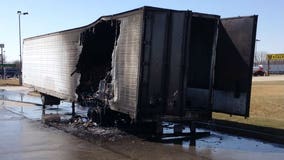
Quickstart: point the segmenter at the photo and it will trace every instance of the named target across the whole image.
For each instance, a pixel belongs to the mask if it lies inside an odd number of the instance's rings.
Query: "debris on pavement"
[[[116,127],[104,127],[99,125],[88,118],[83,116],[77,115],[69,119],[66,119],[60,118],[59,114],[55,115],[56,114],[45,116],[43,116],[45,120],[43,120],[44,124],[64,131],[73,135],[79,137],[88,141],[96,143],[99,142],[99,143],[111,141],[116,141],[131,137],[131,135],[130,135]]]
[[[44,114],[42,117],[42,121],[44,124],[52,122],[60,122],[61,118],[59,114]]]

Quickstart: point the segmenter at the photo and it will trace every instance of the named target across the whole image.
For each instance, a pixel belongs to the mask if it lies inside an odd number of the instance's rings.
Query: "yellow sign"
[[[267,59],[270,60],[284,60],[284,54],[267,54]]]

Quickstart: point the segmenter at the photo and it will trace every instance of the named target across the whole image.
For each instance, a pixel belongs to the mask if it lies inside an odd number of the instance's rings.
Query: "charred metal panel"
[[[184,94],[184,76],[186,59],[184,58],[186,55],[187,41],[188,25],[191,15],[191,11],[183,12],[168,10],[146,10],[145,15],[145,23],[143,53],[143,65],[141,97],[141,112],[144,117],[151,117],[152,114],[155,118],[159,115],[180,115],[183,107]]]
[[[188,31],[191,18],[191,12],[190,11],[186,12],[172,12],[169,17],[170,21],[168,31],[168,38],[167,45],[168,49],[167,58],[165,66],[165,87],[164,85],[166,96],[167,96],[165,108],[165,114],[170,115],[179,115],[183,114],[184,103],[185,97],[184,92],[185,88],[184,84],[185,76],[185,68],[187,61],[186,60],[188,50],[186,49],[188,44],[188,40],[189,40],[187,36],[189,31]]]
[[[252,16],[248,17],[241,17],[225,19],[222,19],[219,32],[219,36],[217,49],[216,66],[215,76],[214,95],[214,101],[213,110],[219,112],[238,115],[249,116],[250,93],[251,89],[252,69],[254,53],[255,42],[256,32],[257,16]]]
[[[155,13],[151,15],[152,27],[152,39],[150,40],[151,50],[149,65],[150,65],[149,80],[149,102],[152,103],[157,103],[155,106],[161,105],[162,97],[163,99],[163,94],[161,93],[163,85],[162,86],[163,72],[163,67],[166,49],[165,43],[166,39],[167,25],[167,15],[164,11],[160,13]]]
[[[143,114],[143,117],[160,114],[162,110],[162,100],[164,96],[162,92],[163,87],[163,83],[161,83],[163,80],[163,68],[166,49],[167,49],[165,45],[166,41],[167,25],[167,12],[150,11],[146,10],[145,13],[145,23],[144,40],[143,67],[143,76],[142,83],[143,87],[141,95],[141,107],[140,105],[141,114]]]
[[[134,118],[136,117],[136,113],[138,97],[138,88],[140,61],[141,40],[142,34],[143,16],[142,12],[138,12],[138,13],[123,17],[118,19],[120,22],[120,32],[119,36],[117,40],[117,44],[114,49],[112,59],[112,68],[113,80],[112,82],[114,90],[114,98],[112,102],[110,107],[113,109],[130,115],[130,117]]]
[[[23,51],[23,80],[24,84],[35,87],[38,91],[46,94],[55,96],[61,99],[65,99],[71,101],[76,100],[75,90],[78,84],[79,74],[75,74],[75,75],[71,77],[71,73],[75,70],[76,66],[81,50],[79,43],[81,29],[76,29],[63,32],[30,38],[24,40]]]
[[[192,16],[192,12],[182,12],[167,10],[159,11],[146,13],[144,54],[143,73],[143,83],[142,96],[143,104],[141,110],[145,117],[152,115],[159,116],[167,115],[184,116],[184,110],[205,109],[210,111],[211,97],[211,85],[213,74],[217,36],[219,16],[204,15],[197,13]]]
[[[212,72],[212,68],[214,68],[214,63],[215,57],[214,53],[216,48],[215,43],[216,38],[217,34],[217,28],[219,17],[211,16],[207,15],[203,16],[197,13],[193,15],[191,23],[191,32],[190,43],[189,60],[187,78],[187,105],[188,109],[193,110],[210,110],[211,97],[210,92],[210,84],[212,77],[211,78]]]

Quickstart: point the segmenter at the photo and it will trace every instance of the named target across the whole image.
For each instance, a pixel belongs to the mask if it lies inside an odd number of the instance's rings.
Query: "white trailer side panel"
[[[71,75],[73,71],[75,71],[79,56],[81,52],[80,39],[80,35],[82,28],[71,30],[36,37],[30,38],[24,40],[23,49],[23,81],[24,85],[32,86],[33,87],[40,92],[57,97],[61,99],[72,101],[76,100],[76,96],[75,91],[77,86],[79,82],[80,75],[76,73],[72,76]]]
[[[120,28],[120,33],[119,37],[117,41],[117,46],[115,46],[114,53],[112,61],[113,65],[113,80],[114,86],[115,100],[112,102],[111,107],[113,109],[130,115],[130,117],[134,118],[136,117],[138,98],[139,79],[140,57],[141,44],[143,24],[143,12],[138,11],[136,14],[134,14],[120,18],[118,19],[121,21]]]

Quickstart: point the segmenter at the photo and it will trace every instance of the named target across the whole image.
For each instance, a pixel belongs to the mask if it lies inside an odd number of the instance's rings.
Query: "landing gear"
[[[162,123],[152,123],[151,127],[148,127],[148,131],[150,128],[152,135],[152,137],[150,137],[152,140],[164,143],[172,143],[179,144],[183,142],[184,141],[189,141],[190,146],[195,146],[196,144],[196,140],[201,138],[210,136],[210,132],[196,132],[196,126],[195,122],[191,121],[186,125],[183,123],[176,123],[164,126],[163,127]],[[163,129],[165,127],[169,129],[173,129],[173,132],[168,132],[167,130],[164,134]],[[189,127],[190,131],[191,132],[183,132],[183,130],[186,126]]]
[[[103,119],[102,117],[104,116],[104,112],[103,112],[101,107],[97,106],[94,107],[90,108],[89,109],[87,115],[89,119],[93,120],[91,121],[98,123],[96,124],[101,124],[103,123]]]
[[[131,117],[130,119],[129,115],[120,113],[112,110],[106,106],[102,106],[98,105],[97,106],[89,108],[87,115],[90,120],[91,118],[91,120],[99,125],[104,126],[110,126],[129,127],[129,126],[131,123]]]
[[[75,102],[72,102],[72,117],[76,116],[75,115]]]
[[[44,109],[45,107],[45,105],[59,105],[60,103],[60,99],[56,97],[41,93],[41,99],[43,107]]]

